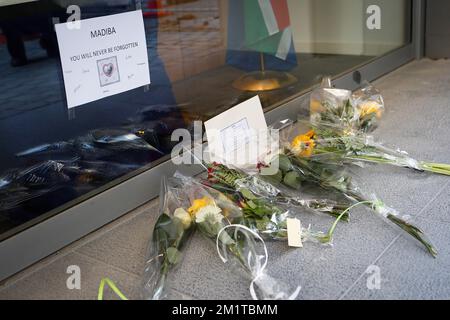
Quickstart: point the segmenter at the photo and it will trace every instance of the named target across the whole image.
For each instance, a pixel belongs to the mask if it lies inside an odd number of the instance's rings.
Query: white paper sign
[[[210,161],[214,161],[222,163],[233,164],[238,166],[247,165],[256,165],[260,157],[265,155],[269,149],[267,135],[268,130],[262,106],[259,97],[256,96],[240,104],[205,122],[205,127],[208,140],[208,145]]]
[[[79,29],[74,28],[68,23],[56,24],[55,26],[60,53],[65,88],[67,99],[68,109],[149,84],[150,80],[149,66],[145,33],[142,11],[138,10],[129,12],[82,20]]]

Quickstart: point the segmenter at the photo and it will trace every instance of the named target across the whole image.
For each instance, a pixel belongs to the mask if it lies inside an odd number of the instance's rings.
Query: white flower
[[[221,213],[221,209],[218,207],[213,205],[209,205],[199,209],[199,210],[196,214],[196,223],[202,223],[206,222],[210,224],[210,225],[214,225],[216,223],[221,223],[223,218],[223,216]]]
[[[178,219],[182,223],[183,227],[185,230],[189,228],[191,224],[192,220],[190,214],[182,208],[177,208],[174,212],[174,217]]]

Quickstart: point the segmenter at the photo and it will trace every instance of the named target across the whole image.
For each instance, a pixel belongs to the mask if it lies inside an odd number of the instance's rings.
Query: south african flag
[[[230,64],[237,65],[249,69],[257,69],[259,65],[259,59],[256,55],[263,53],[267,55],[266,59],[267,67],[281,69],[288,69],[296,65],[296,58],[293,43],[292,30],[290,24],[289,11],[287,0],[229,0],[228,52],[227,61]],[[254,66],[250,67],[247,62]]]

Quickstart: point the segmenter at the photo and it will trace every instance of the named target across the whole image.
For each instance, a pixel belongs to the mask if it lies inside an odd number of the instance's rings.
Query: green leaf
[[[291,171],[286,174],[283,181],[286,185],[294,189],[299,189],[301,186],[301,179],[300,175],[296,172],[295,171]]]
[[[167,258],[170,264],[174,265],[179,263],[181,259],[181,254],[179,250],[177,248],[173,247],[169,247],[166,252]]]
[[[165,214],[161,214],[157,221],[155,225],[155,229],[162,228],[167,225],[171,224],[172,222],[171,218],[167,214],[163,213]]]
[[[226,231],[223,231],[220,235],[219,239],[221,242],[222,243],[226,245],[230,245],[234,243],[234,241]]]
[[[277,185],[281,182],[283,178],[283,174],[281,170],[279,170],[273,175],[268,175],[267,173],[269,168],[265,168],[261,170],[261,177],[262,177],[267,181],[275,185]],[[267,170],[264,170],[265,169]]]
[[[264,217],[263,219],[257,220],[255,221],[256,225],[256,228],[260,231],[266,231],[269,223],[270,223],[270,220],[268,218]]]
[[[286,172],[290,171],[293,167],[291,162],[289,158],[285,155],[284,154],[280,154],[278,157],[278,165],[280,170],[285,173]]]
[[[153,237],[154,241],[160,243],[161,245],[167,244],[169,239],[167,234],[164,230],[160,229],[156,229],[155,231],[154,229]],[[168,245],[164,245],[166,246]]]
[[[258,206],[252,201],[247,201],[246,204],[252,209],[254,209]]]
[[[250,190],[246,189],[241,189],[240,191],[242,195],[245,199],[252,200],[258,199],[257,198]]]

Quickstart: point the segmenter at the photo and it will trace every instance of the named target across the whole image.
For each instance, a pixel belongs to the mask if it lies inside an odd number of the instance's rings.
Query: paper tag
[[[236,106],[205,122],[205,127],[208,140],[209,160],[238,166],[245,165],[256,165],[260,157],[267,153],[269,147],[267,138],[268,130],[262,106],[259,97],[256,96]]]
[[[301,248],[303,247],[301,239],[302,232],[301,229],[301,223],[299,219],[291,218],[287,218],[287,223],[288,244],[291,247]]]
[[[68,108],[72,108],[84,104],[146,85],[150,83],[149,65],[144,24],[141,10],[81,20],[78,28],[70,22],[55,25],[59,49]]]

